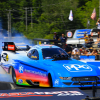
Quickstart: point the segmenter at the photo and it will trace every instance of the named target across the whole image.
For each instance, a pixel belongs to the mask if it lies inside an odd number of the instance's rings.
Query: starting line
[[[9,90],[0,90],[0,99],[9,100],[81,100],[83,99],[88,95],[86,94],[78,88],[40,88],[42,89],[38,88],[40,89],[36,88],[38,89],[25,89]]]

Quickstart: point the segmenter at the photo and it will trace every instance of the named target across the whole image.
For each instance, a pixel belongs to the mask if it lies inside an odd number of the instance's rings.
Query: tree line
[[[37,38],[43,38],[52,39],[54,31],[55,32],[57,32],[60,36],[63,32],[64,34],[66,30],[77,29],[91,28],[95,28],[96,27],[95,22],[96,24],[96,20],[93,20],[90,18],[94,8],[96,8],[97,18],[99,18],[99,0],[0,0],[0,16],[2,20],[2,25],[3,29],[8,29],[8,19],[7,15],[8,15],[10,11],[11,17],[11,24],[12,34],[15,34],[15,31],[19,32],[23,34],[28,38],[30,39]],[[68,19],[70,11],[71,9],[73,13],[73,21],[68,20]],[[86,24],[89,20],[90,24]]]

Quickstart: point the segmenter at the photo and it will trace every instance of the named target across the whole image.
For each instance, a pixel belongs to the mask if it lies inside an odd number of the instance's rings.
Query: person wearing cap
[[[71,57],[72,51],[72,47],[71,47],[67,44],[65,44],[65,49],[64,49],[67,53],[69,56],[70,57]]]
[[[97,27],[98,31],[97,29],[98,33],[98,38],[100,34],[100,18],[99,18],[96,23]]]
[[[54,33],[53,40],[57,40],[58,42],[59,38],[59,37],[57,33],[55,31]]]
[[[62,43],[66,43],[67,39],[67,36],[66,38],[64,34],[63,33],[60,39]]]
[[[78,38],[80,39],[84,39],[86,44],[88,41],[88,36],[85,34],[87,33],[85,33],[83,38]]]
[[[66,35],[62,34],[62,37],[61,35],[60,40],[62,44],[62,48],[64,49],[64,45],[66,44],[67,39],[68,38],[64,36]]]
[[[72,58],[75,59],[79,60],[79,57],[80,53],[78,49],[79,48],[74,48],[72,52]]]
[[[58,42],[59,38],[58,34],[55,32],[54,33],[53,40],[54,40],[53,44],[58,46]]]
[[[91,45],[95,42],[94,41],[90,34],[88,36],[88,42],[86,43],[86,47],[90,47],[89,48],[93,46]]]
[[[79,38],[79,40],[82,39],[84,39],[85,43],[84,42],[83,47],[87,48],[86,47],[87,42],[88,44],[88,36],[85,34],[87,33],[85,33],[83,38]]]

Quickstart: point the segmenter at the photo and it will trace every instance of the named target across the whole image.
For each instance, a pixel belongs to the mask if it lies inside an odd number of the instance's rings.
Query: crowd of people
[[[71,47],[70,45],[66,44],[67,40],[67,38],[63,33],[60,38],[59,36],[55,31],[54,34],[53,39],[61,42],[62,44],[62,48],[68,53],[70,57],[77,59],[80,59],[80,55],[84,55],[89,56],[94,55],[95,57],[95,59],[99,59],[100,61],[100,55],[99,57],[100,53],[100,49],[99,49],[93,48],[93,44],[96,44],[98,48],[100,48],[100,19],[98,19],[96,25],[97,25],[98,33],[97,41],[95,43],[91,35],[89,34],[90,35],[84,34],[84,37],[83,38],[79,38],[79,40],[82,39],[84,39],[85,43],[83,44],[81,48]]]
[[[89,56],[94,55],[95,56],[95,60],[100,60],[100,49],[96,49],[91,47],[89,48],[85,48],[83,47],[79,49],[77,48],[73,48],[72,52],[71,57],[76,59],[79,60],[81,55]]]

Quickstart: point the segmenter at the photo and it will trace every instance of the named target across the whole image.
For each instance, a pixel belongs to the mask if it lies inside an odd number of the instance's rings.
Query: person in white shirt
[[[99,18],[96,23],[98,31],[98,39],[100,35],[100,18]]]
[[[97,27],[98,34],[97,41],[93,44],[97,44],[100,43],[100,18],[99,18],[96,23]]]

